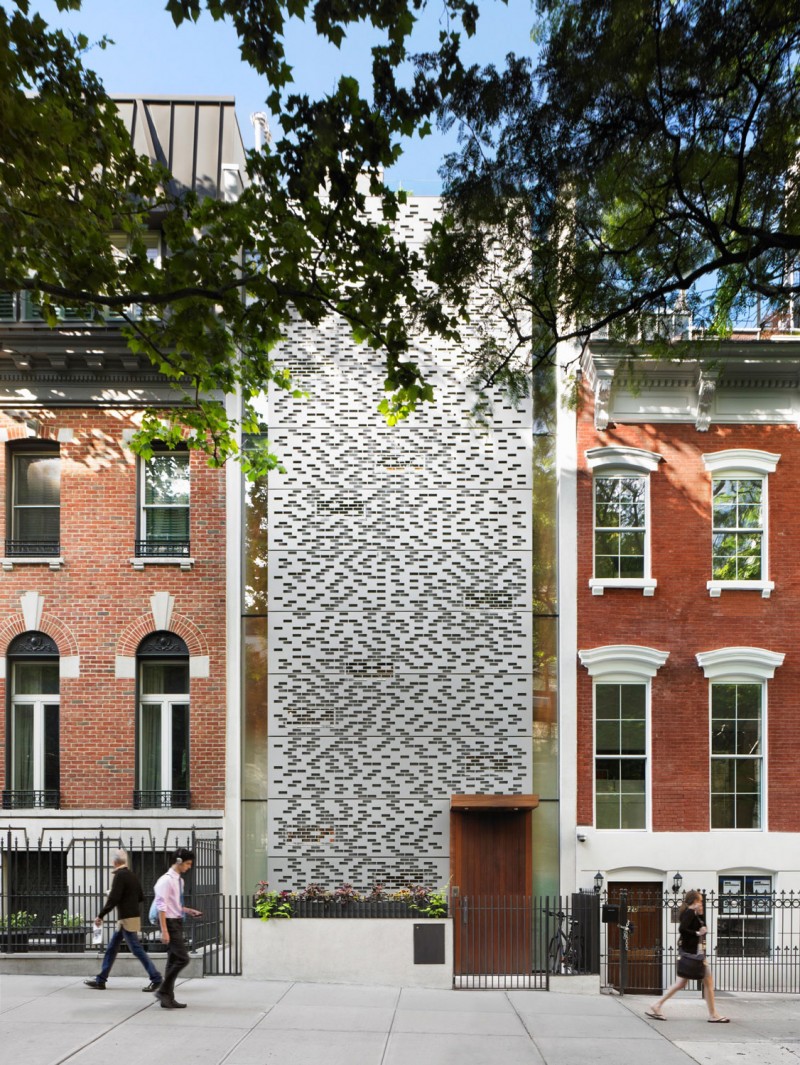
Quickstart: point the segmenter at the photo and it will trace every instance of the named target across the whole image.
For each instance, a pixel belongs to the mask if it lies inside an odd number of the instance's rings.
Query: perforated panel
[[[270,438],[289,472],[269,476],[269,880],[273,887],[299,888],[312,881],[331,887],[344,880],[364,889],[379,881],[394,887],[411,882],[441,887],[449,877],[449,799],[453,793],[515,793],[532,791],[531,414],[528,400],[516,407],[494,394],[488,426],[473,420],[469,359],[486,327],[496,328],[498,316],[474,314],[474,324],[458,350],[423,339],[411,356],[437,386],[437,404],[390,429],[374,411],[382,395],[384,368],[380,356],[354,345],[342,326],[330,321],[317,330],[300,324],[278,354],[310,397],[300,402],[276,391],[268,400]],[[414,201],[399,226],[418,243],[439,208],[435,201]]]

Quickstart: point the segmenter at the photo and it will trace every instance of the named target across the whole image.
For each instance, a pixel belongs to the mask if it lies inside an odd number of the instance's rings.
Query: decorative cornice
[[[783,663],[785,654],[755,647],[727,647],[697,654],[696,659],[706,678],[710,680],[737,677],[758,680],[769,680],[774,677],[775,669]]]
[[[578,651],[579,659],[591,676],[596,679],[613,676],[624,676],[644,680],[652,678],[666,661],[670,652],[639,645],[608,645],[601,647]]]
[[[702,459],[707,471],[713,473],[737,470],[760,475],[766,475],[774,472],[781,455],[754,449],[727,449],[720,451],[703,454]]]
[[[654,452],[638,448],[619,446],[609,446],[589,449],[585,453],[587,464],[592,471],[614,468],[630,469],[644,473],[654,472],[662,460],[662,456]]]
[[[709,427],[711,409],[719,377],[719,369],[710,370],[705,368],[701,370],[698,386],[698,394],[695,426],[698,431],[707,431]]]

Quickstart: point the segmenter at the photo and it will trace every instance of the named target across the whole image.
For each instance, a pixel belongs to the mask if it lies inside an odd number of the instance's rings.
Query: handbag
[[[685,951],[679,947],[677,965],[677,976],[687,978],[701,980],[704,978],[706,970],[704,953],[690,953]]]

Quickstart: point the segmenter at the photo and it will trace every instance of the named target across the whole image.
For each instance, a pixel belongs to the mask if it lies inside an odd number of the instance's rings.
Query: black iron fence
[[[154,884],[169,866],[176,847],[189,847],[196,853],[193,868],[186,878],[186,904],[203,912],[199,920],[187,922],[187,936],[191,949],[201,950],[213,945],[218,950],[228,950],[227,935],[232,927],[238,938],[239,910],[220,895],[221,840],[217,834],[209,835],[196,832],[168,834],[166,841],[157,844],[151,837],[127,837],[102,830],[66,840],[49,839],[32,848],[9,831],[0,848],[0,952],[13,953],[56,950],[73,952],[92,949],[91,934],[94,918],[102,907],[109,890],[113,852],[121,847],[127,851],[129,864],[142,883],[144,893],[143,914],[147,914],[152,903]],[[141,936],[149,952],[162,950],[159,931],[145,921]],[[113,913],[105,917],[104,942],[108,940],[116,920]],[[217,960],[215,971],[226,971]],[[238,957],[238,943],[233,954]]]
[[[704,920],[707,927],[706,954],[719,990],[739,991],[800,993],[800,894],[792,892],[720,895],[711,891],[704,896]],[[653,890],[603,895],[601,914],[601,979],[605,985],[627,994],[658,994],[675,982],[681,898],[678,894]]]

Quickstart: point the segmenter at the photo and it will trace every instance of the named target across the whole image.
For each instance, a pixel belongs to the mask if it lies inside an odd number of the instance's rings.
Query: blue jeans
[[[130,932],[118,927],[112,936],[105,951],[101,970],[96,979],[98,983],[105,984],[123,941],[124,940],[133,955],[139,960],[146,970],[152,982],[161,982],[161,975],[146,953],[140,941],[136,932]]]

